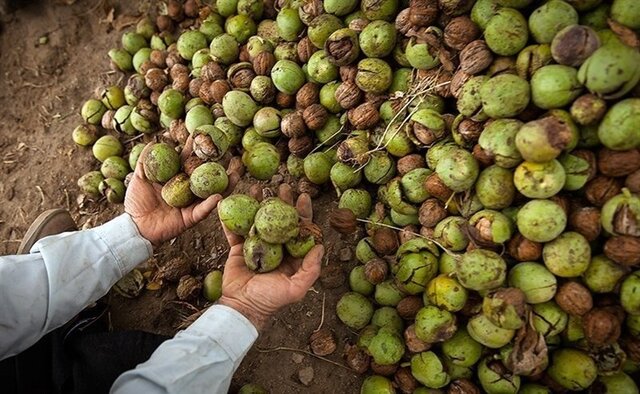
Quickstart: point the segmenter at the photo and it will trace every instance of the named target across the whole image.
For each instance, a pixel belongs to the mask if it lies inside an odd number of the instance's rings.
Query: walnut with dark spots
[[[606,148],[602,148],[598,153],[598,168],[601,174],[611,177],[621,177],[626,176],[640,169],[640,152],[638,149],[634,149],[623,151],[616,151]]]
[[[321,129],[326,123],[328,119],[329,114],[325,107],[320,104],[314,104],[304,109],[303,113],[303,117],[308,128],[313,131]]]
[[[467,15],[453,18],[446,26],[444,30],[444,41],[446,45],[453,49],[460,50],[464,49],[469,43],[475,40],[480,36],[481,32],[479,28]]]
[[[582,25],[573,25],[562,30],[555,36],[551,45],[551,51],[553,59],[560,64],[573,67],[579,66],[600,47],[600,40],[597,33],[590,27]]]
[[[484,40],[475,40],[466,45],[461,51],[459,55],[460,67],[461,70],[470,75],[474,75],[479,73],[488,68],[493,63],[493,55],[491,51]]]
[[[150,54],[150,60],[156,67],[161,68],[161,69],[166,68],[166,61],[168,53],[166,51],[160,50],[152,50]]]
[[[172,88],[184,94],[188,92],[190,80],[189,76],[181,75],[180,75],[172,81]]]
[[[408,320],[413,320],[419,311],[424,305],[422,297],[418,296],[407,296],[400,301],[396,307],[397,312],[403,319]]]
[[[560,286],[557,291],[555,296],[555,300],[559,307],[570,315],[581,316],[590,311],[593,306],[593,302],[591,294],[587,288],[578,282],[573,281],[569,281]]]
[[[438,1],[436,0],[411,0],[409,6],[410,14],[409,19],[412,25],[418,27],[426,27],[432,25],[436,20],[439,14]]]
[[[356,58],[359,52],[359,48],[357,35],[352,32],[349,34],[340,35],[341,31],[337,37],[333,35],[326,40],[324,47],[324,49],[327,55],[327,59],[334,64],[338,66],[346,65],[352,63]]]
[[[311,336],[309,341],[312,352],[316,355],[321,356],[326,356],[332,354],[336,350],[337,346],[335,335],[329,328],[324,328],[320,330],[315,332]]]
[[[433,227],[449,215],[445,207],[443,202],[436,198],[429,198],[422,203],[419,210],[418,216],[420,224],[425,227]]]
[[[348,110],[357,106],[361,102],[363,97],[363,93],[353,81],[347,81],[340,84],[335,93],[335,97],[338,103],[343,109]]]
[[[621,325],[619,320],[613,314],[606,310],[596,308],[586,314],[582,320],[585,337],[590,344],[597,346],[611,345],[617,341],[621,334]]]
[[[202,66],[200,76],[203,80],[211,82],[226,78],[226,74],[224,70],[220,64],[216,62],[211,61]]]
[[[457,132],[465,143],[469,146],[474,145],[478,140],[484,128],[484,122],[479,122],[466,118],[464,118],[457,126]]]
[[[607,257],[619,264],[626,266],[636,266],[640,265],[640,238],[632,236],[623,235],[621,236],[615,236],[608,239],[604,245],[604,252]]]
[[[230,73],[228,80],[235,89],[246,90],[250,88],[252,82],[256,75],[255,73],[247,62],[247,67],[240,68]]]
[[[583,159],[589,164],[588,177],[587,176],[588,181],[592,180],[597,174],[597,162],[595,153],[591,151],[583,149],[578,149],[571,152],[571,154],[578,157]]]
[[[569,226],[575,231],[582,235],[590,242],[595,241],[601,233],[602,228],[600,210],[594,207],[582,207],[572,211],[569,217]]]
[[[618,179],[600,175],[599,175],[587,183],[584,188],[585,192],[585,196],[591,204],[597,207],[602,207],[608,200],[617,195],[620,194],[622,187],[622,182]]]
[[[167,68],[171,69],[174,66],[178,64],[183,64],[184,60],[177,52],[178,51],[169,51],[167,55],[166,62]]]
[[[273,53],[267,51],[263,51],[256,55],[252,62],[253,68],[257,75],[265,76],[269,76],[273,67],[276,63],[276,59]]]
[[[375,285],[382,283],[386,279],[389,269],[387,262],[385,260],[378,258],[366,262],[364,269],[366,280]]]
[[[347,114],[349,121],[354,128],[358,130],[365,130],[373,128],[380,120],[380,114],[376,107],[372,102],[366,102],[354,108],[349,110]]]
[[[320,100],[319,97],[320,89],[321,87],[317,84],[312,82],[308,82],[300,88],[296,94],[296,108],[302,110],[314,104],[318,104]]]

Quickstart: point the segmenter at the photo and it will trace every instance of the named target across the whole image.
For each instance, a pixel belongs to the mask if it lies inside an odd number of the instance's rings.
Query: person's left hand
[[[143,159],[153,144],[148,144],[141,154],[126,193],[124,204],[125,210],[132,218],[142,236],[156,246],[179,235],[207,217],[215,208],[222,198],[220,194],[213,195],[203,201],[197,202],[188,207],[180,209],[172,207],[165,203],[161,196],[162,185],[149,182],[146,177],[144,171]],[[227,191],[233,190],[241,175],[242,164],[234,160],[228,166],[229,184]],[[185,149],[190,150],[190,146],[188,142]],[[183,154],[183,159],[189,155]]]

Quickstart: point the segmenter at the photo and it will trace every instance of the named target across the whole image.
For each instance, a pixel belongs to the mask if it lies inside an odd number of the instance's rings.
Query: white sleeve
[[[184,394],[195,393],[227,393],[234,372],[258,336],[258,332],[249,320],[233,309],[222,305],[213,305],[187,329],[178,333],[174,338],[165,342],[156,350],[148,361],[121,375],[114,384],[111,390],[111,394],[140,393],[180,393]]]
[[[0,360],[19,353],[32,345],[47,333],[63,325],[83,309],[106,294],[117,281],[139,264],[152,256],[152,245],[140,235],[135,224],[129,215],[124,214],[105,224],[87,231],[70,232],[44,238],[36,243],[29,254],[0,257]]]

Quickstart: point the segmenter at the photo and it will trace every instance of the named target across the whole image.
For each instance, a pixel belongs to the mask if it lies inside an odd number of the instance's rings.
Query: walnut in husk
[[[622,235],[624,236],[615,236],[608,239],[604,246],[604,252],[607,257],[619,264],[626,266],[635,266],[640,265],[640,238],[632,236]]]
[[[616,342],[620,336],[621,332],[621,325],[618,319],[610,312],[600,308],[596,308],[584,315],[582,320],[585,336],[588,342],[593,345],[598,346],[610,345]]]
[[[424,168],[426,165],[423,155],[417,154],[412,154],[399,158],[396,164],[397,171],[400,176],[402,176],[413,170],[417,168]]]
[[[590,311],[593,306],[593,302],[591,294],[587,288],[579,283],[574,281],[570,281],[563,284],[557,291],[555,296],[555,300],[559,307],[571,315],[581,316]]]
[[[431,196],[435,197],[441,201],[445,202],[449,200],[449,199],[453,193],[453,191],[445,185],[437,174],[433,173],[426,178],[424,186],[426,190]]]
[[[320,330],[313,333],[310,338],[310,346],[313,353],[319,356],[326,356],[331,354],[335,351],[337,347],[335,335],[329,328],[324,328]]]
[[[195,298],[200,294],[202,287],[202,282],[190,275],[186,275],[180,278],[176,291],[177,297],[181,300],[189,300]]]
[[[515,338],[512,352],[505,361],[505,366],[511,370],[514,374],[519,375],[530,376],[538,374],[544,371],[549,364],[548,348],[543,335],[535,330],[531,324],[526,324],[518,330]]]
[[[410,353],[419,353],[427,351],[431,348],[431,344],[427,342],[423,341],[417,337],[415,330],[415,325],[413,324],[406,328],[404,332],[404,336],[405,344]]]

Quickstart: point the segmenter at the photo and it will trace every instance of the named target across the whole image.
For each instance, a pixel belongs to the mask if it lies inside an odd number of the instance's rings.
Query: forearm
[[[151,256],[151,245],[140,236],[132,220],[125,214],[108,223],[90,230],[63,234],[45,238],[35,244],[29,255],[0,257],[0,297],[2,301],[0,305],[0,359],[16,354],[32,345],[45,334],[64,324],[84,308],[104,295],[116,281],[136,266]]]
[[[148,361],[120,376],[113,385],[111,392],[116,394],[131,393],[227,393],[233,374],[258,336],[256,329],[241,313],[222,305],[214,305],[186,330],[180,332],[171,340],[164,342],[154,353]]]

